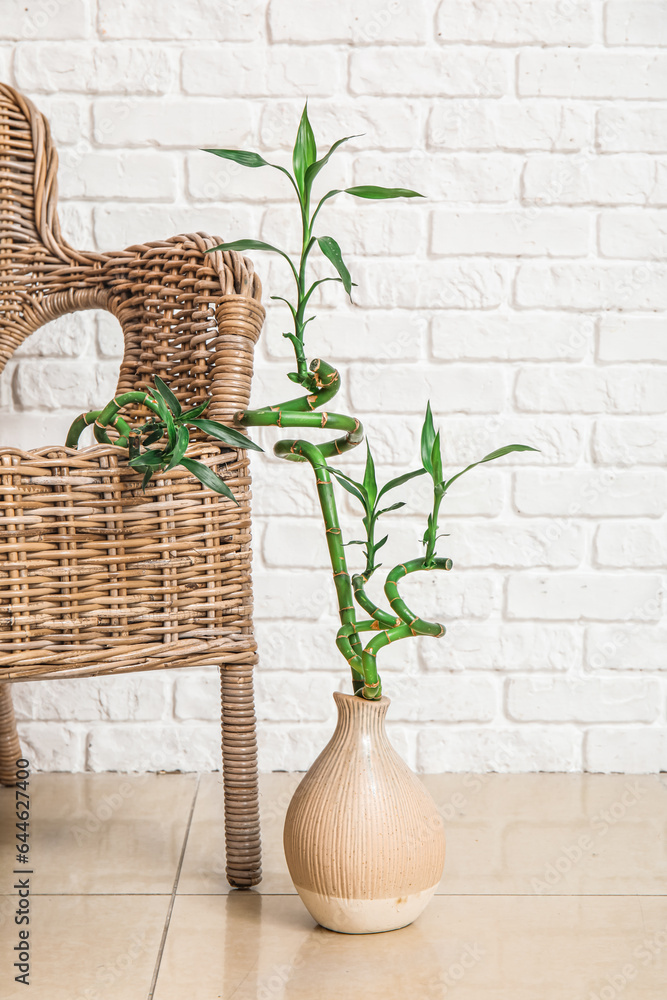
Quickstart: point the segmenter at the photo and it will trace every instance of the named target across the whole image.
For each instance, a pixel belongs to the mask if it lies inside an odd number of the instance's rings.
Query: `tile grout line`
[[[164,948],[170,925],[171,918],[175,902],[176,894],[188,842],[192,819],[198,795],[201,775],[197,773],[197,779],[180,856],[178,863],[168,909],[158,950],[158,954],[147,999],[152,1000],[157,983]]]

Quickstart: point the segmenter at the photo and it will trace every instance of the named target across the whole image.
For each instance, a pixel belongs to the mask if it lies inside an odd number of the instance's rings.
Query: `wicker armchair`
[[[220,665],[228,881],[238,887],[258,884],[261,875],[252,669],[257,657],[251,618],[250,485],[247,454],[196,433],[187,453],[222,473],[239,506],[210,491],[181,467],[153,479],[145,492],[121,450],[105,444],[76,450],[57,445],[29,452],[0,448],[0,783],[12,784],[15,760],[21,756],[10,693],[12,682],[208,664]],[[93,308],[109,310],[121,323],[125,346],[117,393],[146,388],[153,373],[163,377],[184,407],[210,399],[207,417],[228,422],[249,402],[254,346],[262,325],[261,286],[250,262],[233,253],[204,254],[221,240],[199,232],[110,253],[77,252],[62,238],[57,215],[57,158],[46,119],[29,100],[0,83],[0,372],[16,348],[35,330],[64,313]],[[141,422],[147,412],[138,406],[128,422]]]

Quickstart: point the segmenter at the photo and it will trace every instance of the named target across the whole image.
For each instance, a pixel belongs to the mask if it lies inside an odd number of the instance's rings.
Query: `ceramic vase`
[[[315,920],[324,927],[344,933],[370,933],[396,929],[410,924],[425,908],[440,881],[444,865],[445,841],[441,818],[429,793],[392,747],[385,732],[385,718],[390,702],[385,696],[376,702],[337,692],[333,694],[338,710],[338,722],[333,736],[298,786],[288,809],[284,831],[284,848],[289,871],[300,897]]]

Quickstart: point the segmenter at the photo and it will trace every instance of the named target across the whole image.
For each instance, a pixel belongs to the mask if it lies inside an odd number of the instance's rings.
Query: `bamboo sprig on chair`
[[[82,433],[91,423],[96,441],[101,444],[112,444],[129,450],[129,465],[144,475],[141,489],[145,489],[153,475],[167,472],[179,465],[184,467],[207,487],[239,504],[224,480],[205,464],[185,456],[190,440],[189,426],[200,429],[210,436],[233,447],[263,451],[260,447],[238,431],[219,422],[203,419],[202,415],[209,404],[208,400],[184,412],[179,401],[160,376],[154,376],[155,389],[123,393],[110,401],[103,409],[82,413],[72,424],[67,435],[66,446],[76,448]],[[131,405],[147,407],[152,414],[142,425],[132,428],[120,414],[121,409]],[[108,428],[113,428],[119,435],[114,441],[109,437]],[[162,448],[150,447],[166,439]]]

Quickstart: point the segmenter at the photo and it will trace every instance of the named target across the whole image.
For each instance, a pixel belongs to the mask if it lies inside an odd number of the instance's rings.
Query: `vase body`
[[[324,927],[344,933],[370,933],[395,929],[411,923],[423,910],[438,886],[444,865],[445,841],[441,818],[429,793],[392,747],[385,732],[385,718],[390,699],[370,700],[335,692],[338,720],[334,735],[298,786],[288,809],[284,831],[284,846],[288,868],[299,895],[314,919]]]

